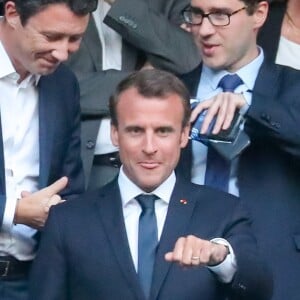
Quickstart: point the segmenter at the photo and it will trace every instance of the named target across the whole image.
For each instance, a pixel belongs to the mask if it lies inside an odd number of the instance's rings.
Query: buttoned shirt
[[[103,22],[106,15],[110,8],[109,4],[103,0],[99,0],[97,8],[93,13],[93,17],[95,22],[102,48],[102,67],[103,71],[111,69],[121,70],[122,66],[122,38],[119,34],[104,23]],[[102,154],[109,153],[119,150],[111,143],[110,132],[110,118],[103,118],[100,123],[100,127],[98,133],[95,150],[95,154]]]
[[[142,211],[141,207],[135,197],[141,194],[148,194],[140,188],[129,179],[124,172],[122,166],[118,178],[118,182],[120,189],[122,203],[122,207],[126,230],[132,258],[135,268],[137,271],[138,259],[138,231],[139,217]],[[158,240],[160,240],[161,234],[164,226],[169,204],[176,180],[176,177],[173,171],[168,178],[151,193],[160,198],[155,201],[155,211],[157,223],[158,235]],[[222,263],[213,267],[208,268],[217,274],[221,281],[226,282],[230,282],[236,271],[236,267],[235,256],[233,250],[228,242],[221,238],[215,238],[213,241],[224,244],[230,248],[230,253]]]
[[[246,101],[246,105],[241,109],[241,113],[244,114],[252,103],[252,92],[260,67],[264,59],[263,49],[259,48],[259,54],[255,59],[245,66],[235,72],[242,80],[243,84],[239,86],[235,89],[235,93],[242,93]],[[204,65],[203,66],[202,72],[197,91],[197,95],[196,97],[199,102],[209,99],[213,97],[222,91],[218,84],[223,76],[231,73],[225,70],[213,70]],[[200,142],[192,140],[192,144],[193,162],[191,174],[192,174],[192,182],[198,184],[204,184],[207,155],[207,146],[206,146]],[[237,173],[238,157],[231,162],[231,166],[229,186],[229,193],[239,196],[239,190],[238,186]]]
[[[40,76],[31,75],[27,76],[22,82],[19,82],[19,75],[14,68],[0,40],[0,99],[3,151],[5,166],[4,165],[5,173],[6,201],[2,228],[0,234],[0,255],[11,255],[21,260],[31,260],[34,256],[34,250],[36,242],[33,236],[37,231],[25,225],[19,224],[15,225],[13,222],[17,201],[21,196],[21,191],[35,192],[38,188],[39,164],[39,145],[38,134],[39,130],[38,117],[38,97],[37,84]]]

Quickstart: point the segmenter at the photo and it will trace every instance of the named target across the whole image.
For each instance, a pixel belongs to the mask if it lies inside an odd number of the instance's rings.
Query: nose
[[[76,42],[71,41],[67,39],[58,41],[56,46],[52,52],[53,57],[55,57],[59,62],[63,62],[67,60],[70,54],[78,50],[80,43],[76,41]]]
[[[62,62],[66,61],[68,59],[69,53],[69,49],[68,42],[64,40],[65,41],[59,41],[56,46],[52,51],[52,56],[58,60],[56,61]]]
[[[216,32],[215,27],[210,21],[208,18],[209,17],[204,17],[201,25],[198,25],[198,33],[201,37],[205,37],[214,34]]]
[[[157,150],[157,148],[155,138],[155,134],[151,133],[146,133],[145,136],[143,146],[143,151],[144,153],[149,155],[154,154]]]

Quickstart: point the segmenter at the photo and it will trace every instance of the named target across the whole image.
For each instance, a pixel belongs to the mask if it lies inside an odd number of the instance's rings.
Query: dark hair
[[[86,15],[94,11],[97,7],[98,0],[2,0],[4,4],[0,3],[5,6],[6,2],[11,1],[15,3],[16,9],[20,17],[22,23],[24,26],[28,19],[39,12],[43,10],[48,6],[52,4],[66,4],[71,10],[73,12],[77,15]]]
[[[188,91],[183,82],[174,75],[168,72],[156,69],[152,69],[150,70],[145,70],[137,71],[132,73],[127,77],[119,83],[114,93],[110,98],[109,106],[111,118],[111,121],[114,126],[118,126],[117,105],[121,94],[125,91],[131,88],[136,88],[139,94],[147,98],[157,97],[162,99],[162,100],[172,94],[176,94],[182,99],[182,103],[184,110],[184,114],[182,122],[182,127],[186,127],[189,123],[191,110],[190,109],[190,96]],[[170,111],[172,111],[172,107],[170,107]]]
[[[247,13],[250,15],[252,15],[255,11],[259,3],[265,1],[269,2],[269,0],[239,0],[245,4]]]

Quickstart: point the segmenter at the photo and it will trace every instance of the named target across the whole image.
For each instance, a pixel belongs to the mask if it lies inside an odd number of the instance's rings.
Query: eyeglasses
[[[196,9],[192,7],[185,9],[182,13],[184,19],[186,23],[193,25],[201,25],[203,21],[204,18],[207,17],[211,24],[215,26],[226,26],[230,24],[230,17],[247,8],[245,6],[231,13],[218,12],[204,13],[200,10]]]

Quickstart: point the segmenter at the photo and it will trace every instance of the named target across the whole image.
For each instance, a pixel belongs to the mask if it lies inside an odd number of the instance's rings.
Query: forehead
[[[207,9],[218,8],[235,8],[239,5],[238,4],[244,3],[242,1],[238,0],[191,0],[191,6],[203,8]]]
[[[116,109],[117,109],[118,121],[127,120],[138,120],[146,122],[151,119],[152,120],[156,119],[157,120],[165,121],[169,120],[176,121],[180,120],[179,123],[181,126],[181,121],[183,117],[184,111],[182,100],[177,94],[169,94],[164,97],[146,97],[138,93],[137,88],[130,88],[120,94]]]
[[[68,34],[83,33],[87,25],[89,19],[89,15],[76,15],[66,4],[62,3],[56,3],[54,4],[50,4],[48,5],[40,11],[30,17],[27,22],[25,26],[33,26],[39,29],[44,30],[51,31],[51,29],[57,30],[60,32],[64,32]]]

